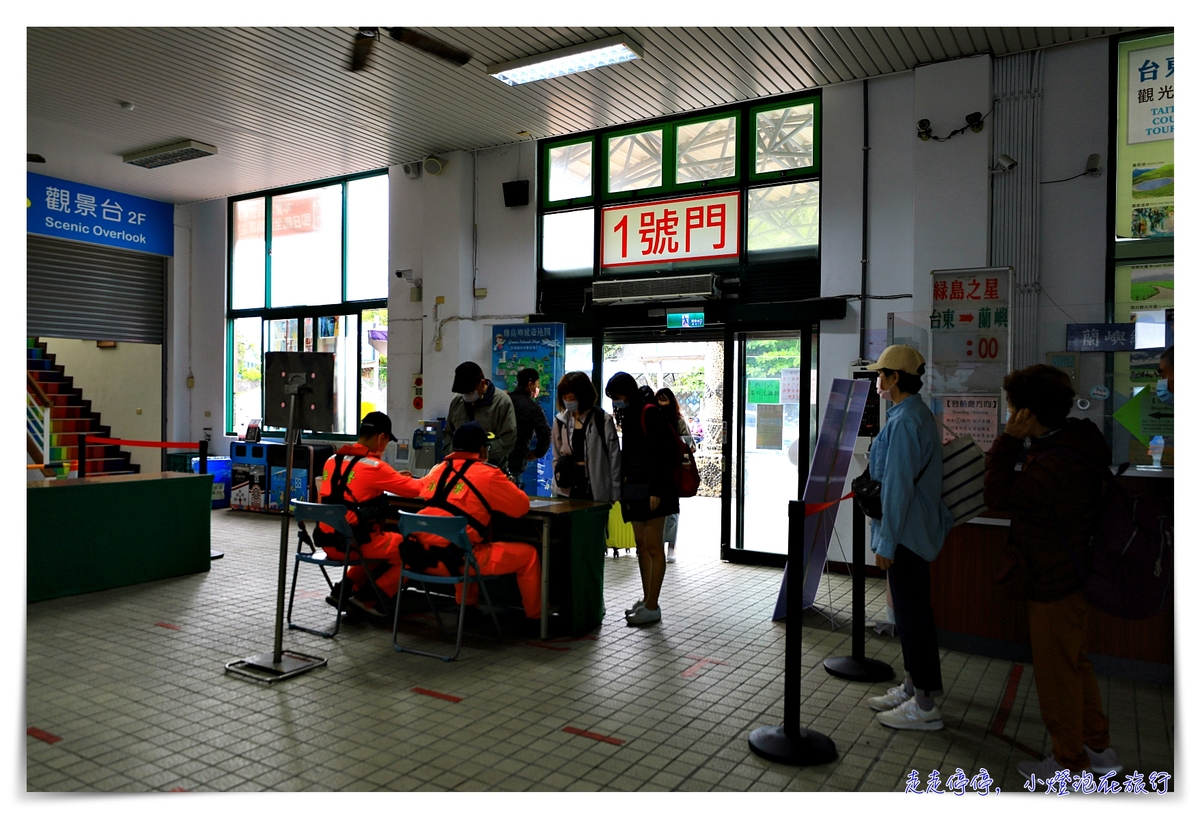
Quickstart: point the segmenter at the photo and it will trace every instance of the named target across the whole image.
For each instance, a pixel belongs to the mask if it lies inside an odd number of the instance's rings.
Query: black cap
[[[479,453],[484,445],[489,445],[494,436],[492,433],[486,431],[478,422],[473,421],[465,424],[457,429],[453,436],[453,446],[456,451]]]
[[[373,411],[364,416],[360,422],[358,435],[360,439],[374,436],[385,432],[391,442],[397,440],[392,433],[392,424],[390,418],[384,413],[377,411]]]
[[[519,371],[517,378],[517,384],[518,388],[526,388],[531,382],[536,382],[540,380],[540,374],[538,370],[531,368],[526,368]]]
[[[455,369],[455,375],[452,387],[452,392],[463,394],[472,391],[484,377],[483,369],[475,362],[468,361],[461,364]]]

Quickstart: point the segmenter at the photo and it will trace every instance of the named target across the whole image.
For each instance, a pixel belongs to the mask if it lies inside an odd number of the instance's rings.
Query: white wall
[[[73,378],[74,386],[81,389],[83,399],[92,401],[92,410],[101,414],[101,424],[110,426],[112,437],[134,440],[161,441],[161,419],[162,397],[161,389],[162,345],[119,342],[115,348],[99,349],[94,340],[43,338],[49,353],[54,354],[56,363],[65,367],[65,375]],[[140,466],[141,472],[156,472],[161,470],[160,450],[156,448],[128,447],[132,463]]]

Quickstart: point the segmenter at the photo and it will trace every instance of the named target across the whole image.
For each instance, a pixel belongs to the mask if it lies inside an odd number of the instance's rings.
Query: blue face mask
[[[578,407],[578,401],[564,401],[564,406],[566,411],[571,412],[577,411]]]
[[[620,411],[624,409],[627,405],[626,401],[619,399],[613,399],[613,411]]]
[[[1167,379],[1161,379],[1157,382],[1156,389],[1156,395],[1160,401],[1170,406],[1173,406],[1173,394],[1169,391]]]

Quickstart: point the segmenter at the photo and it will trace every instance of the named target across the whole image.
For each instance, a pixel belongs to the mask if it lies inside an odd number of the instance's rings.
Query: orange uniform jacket
[[[387,491],[405,497],[416,497],[422,490],[421,482],[409,476],[402,475],[380,458],[377,453],[369,452],[365,446],[358,443],[341,447],[336,454],[344,455],[342,466],[344,472],[355,456],[363,455],[347,477],[345,494],[356,503],[362,503],[378,497]],[[335,458],[330,458],[324,466],[322,483],[319,492],[322,503],[329,497],[332,486],[331,479]],[[357,523],[357,516],[349,510],[346,516],[352,526]],[[379,539],[385,534],[375,526],[371,540]],[[331,532],[330,528],[321,523],[322,531]]]
[[[489,464],[470,466],[466,475],[471,484],[486,498],[493,511],[512,517],[521,517],[530,510],[529,497],[506,477],[500,469]],[[491,515],[472,491],[460,481],[450,489],[447,502],[463,510],[486,526],[490,521]],[[445,469],[452,466],[458,470],[464,461],[479,460],[479,454],[463,452],[452,452],[422,479],[420,498],[427,500],[433,497],[440,477]],[[443,544],[446,540],[432,535],[418,535],[425,546]],[[468,536],[473,544],[480,544],[484,540],[473,526],[467,526]],[[449,512],[438,508],[425,508],[419,513],[443,516],[452,516]]]

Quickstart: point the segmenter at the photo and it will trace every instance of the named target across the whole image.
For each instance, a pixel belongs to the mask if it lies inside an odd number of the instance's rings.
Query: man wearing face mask
[[[1160,401],[1173,407],[1173,391],[1174,379],[1173,356],[1173,345],[1164,351],[1160,357],[1157,372],[1159,376],[1156,386],[1156,395]]]
[[[512,400],[505,391],[497,389],[495,385],[485,377],[482,369],[476,362],[467,361],[456,367],[452,390],[458,394],[451,400],[447,414],[445,434],[452,438],[456,430],[470,422],[478,422],[485,431],[493,434],[489,456],[490,462],[507,472],[508,458],[517,442],[517,422]]]

